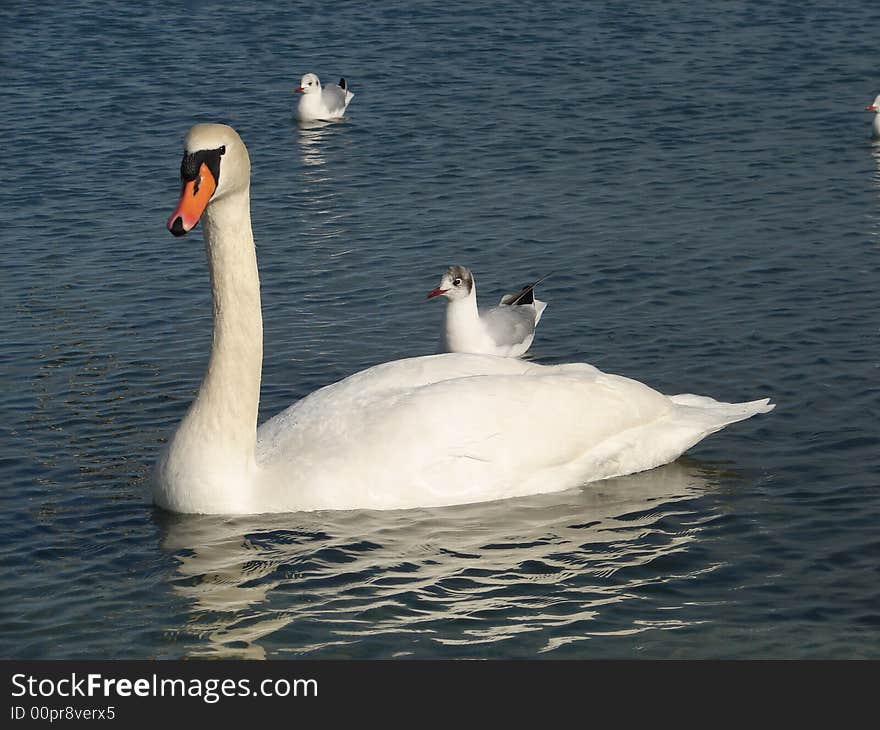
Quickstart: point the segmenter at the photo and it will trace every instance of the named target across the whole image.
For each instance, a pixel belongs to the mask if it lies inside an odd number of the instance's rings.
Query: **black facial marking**
[[[470,272],[466,267],[459,265],[455,265],[448,268],[445,275],[454,281],[456,279],[460,279],[459,284],[455,284],[455,286],[459,286],[464,285],[465,292],[470,293],[473,286],[473,278]]]
[[[214,177],[216,185],[219,185],[220,167],[220,157],[225,154],[225,145],[212,150],[201,150],[191,153],[185,152],[181,164],[180,174],[182,183],[195,179],[194,194],[198,192],[200,181],[199,174],[199,169],[204,162]]]

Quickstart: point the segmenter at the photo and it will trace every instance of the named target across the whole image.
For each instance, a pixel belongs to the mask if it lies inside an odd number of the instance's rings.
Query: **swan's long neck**
[[[262,324],[258,270],[250,219],[249,194],[246,190],[212,202],[202,217],[213,295],[213,341],[207,370],[196,398],[174,436],[166,463],[176,476],[171,482],[178,484],[186,482],[185,490],[222,489],[224,484],[234,485],[241,475],[253,470],[262,360]],[[222,499],[218,493],[212,499]]]
[[[456,351],[464,351],[477,346],[484,335],[480,325],[476,294],[476,287],[474,283],[468,296],[458,299],[449,299],[446,307],[445,336],[447,348]]]
[[[261,378],[262,352],[262,324],[259,277],[250,217],[249,192],[245,191],[236,196],[218,201],[207,210],[204,218],[206,246],[212,285],[214,330],[212,348],[208,368],[197,399],[209,419],[203,425],[214,440],[223,441],[229,450],[240,451],[243,457],[253,459]]]

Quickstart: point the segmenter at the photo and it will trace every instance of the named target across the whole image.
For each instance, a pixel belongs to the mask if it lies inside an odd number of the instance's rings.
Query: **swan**
[[[297,115],[301,121],[328,121],[342,118],[354,95],[349,89],[345,79],[341,78],[337,86],[323,88],[317,75],[308,72],[302,78],[300,84],[294,91],[303,93],[298,103]]]
[[[866,107],[865,111],[871,111],[875,112],[872,125],[872,137],[875,139],[880,139],[880,95],[878,95],[871,104]]]
[[[166,510],[184,513],[243,514],[341,509],[395,509],[462,504],[564,490],[587,482],[645,470],[670,462],[701,439],[731,423],[774,408],[767,399],[733,405],[694,395],[666,396],[635,380],[602,372],[587,364],[539,365],[512,358],[456,353],[415,357],[376,365],[311,393],[257,428],[262,356],[262,324],[258,270],[250,217],[250,164],[247,149],[236,131],[223,124],[197,124],[186,134],[180,201],[166,224],[172,235],[183,236],[202,220],[213,298],[213,339],[207,369],[194,401],[158,458],[152,477],[153,502]]]
[[[532,344],[536,328],[547,305],[533,296],[534,288],[539,281],[525,287],[517,293],[504,295],[498,305],[488,308],[477,308],[475,280],[472,273],[466,266],[450,266],[442,276],[438,287],[428,293],[427,298],[444,297],[447,301],[444,327],[440,347],[441,352],[463,352],[514,357],[522,356]]]

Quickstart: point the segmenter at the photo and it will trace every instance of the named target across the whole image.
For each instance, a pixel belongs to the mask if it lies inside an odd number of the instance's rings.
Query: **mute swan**
[[[505,295],[497,306],[489,308],[478,308],[475,283],[471,270],[462,266],[451,266],[443,275],[437,288],[428,293],[427,298],[442,296],[447,299],[444,328],[441,343],[441,351],[519,357],[528,350],[534,338],[535,329],[546,306],[545,302],[535,299],[533,292],[535,286],[540,280],[516,293]]]
[[[300,86],[294,90],[301,93],[303,94],[298,103],[298,116],[301,121],[311,121],[320,120],[327,121],[342,118],[348,106],[354,95],[348,88],[346,80],[342,77],[337,85],[323,88],[318,77],[312,73],[307,73],[301,78]]]
[[[875,139],[880,139],[880,95],[878,95],[871,104],[866,107],[865,111],[871,111],[875,112],[872,125],[872,137]]]
[[[765,400],[730,405],[692,394],[667,397],[636,381],[604,373],[587,364],[542,366],[511,358],[466,354],[445,354],[410,358],[377,365],[313,392],[257,428],[262,352],[260,288],[250,216],[250,164],[245,144],[231,127],[199,123],[187,133],[181,170],[181,199],[166,225],[178,237],[202,220],[212,288],[214,333],[208,368],[194,401],[159,458],[153,477],[153,500],[159,506],[175,512],[229,514],[363,508],[388,509],[451,505],[563,490],[590,481],[646,470],[671,461],[705,436],[731,423],[774,408]]]

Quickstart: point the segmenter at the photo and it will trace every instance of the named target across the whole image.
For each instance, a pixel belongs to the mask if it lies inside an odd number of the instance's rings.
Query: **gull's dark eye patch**
[[[461,285],[462,281],[460,278],[455,278],[452,283],[456,287]]]
[[[220,157],[226,153],[225,145],[220,147],[212,150],[201,150],[191,153],[185,152],[181,164],[180,174],[182,182],[186,182],[192,180],[196,180],[196,184],[193,191],[197,193],[199,183],[198,174],[202,164],[205,164],[214,177],[215,183],[219,185],[220,167]]]

